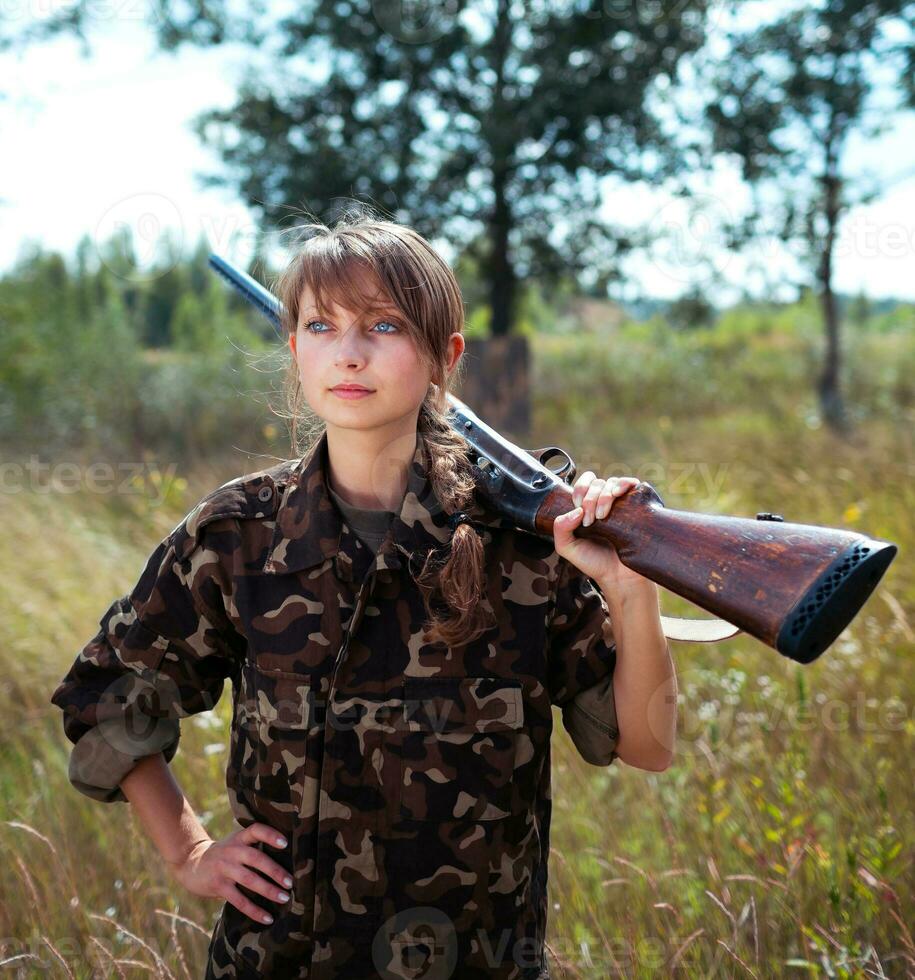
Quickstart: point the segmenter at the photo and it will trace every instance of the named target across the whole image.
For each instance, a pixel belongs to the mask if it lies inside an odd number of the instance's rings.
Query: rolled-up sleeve
[[[154,550],[132,591],[113,601],[100,620],[98,633],[83,647],[50,699],[63,712],[64,734],[75,745],[70,754],[69,779],[77,790],[100,802],[127,802],[119,784],[141,759],[161,751],[168,763],[174,758],[180,737],[179,718],[213,708],[222,693],[225,679],[235,673],[241,642],[226,613],[218,553],[206,547],[205,538],[180,558],[176,548],[181,525]]]
[[[615,750],[619,736],[612,681],[616,660],[616,646],[607,604],[592,580],[566,559],[560,557],[554,604],[548,630],[549,640],[548,667],[551,701],[562,709],[563,724],[583,759],[594,765],[609,765],[617,757]]]

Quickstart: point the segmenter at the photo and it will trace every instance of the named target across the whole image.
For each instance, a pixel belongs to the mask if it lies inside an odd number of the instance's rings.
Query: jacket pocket
[[[406,677],[404,687],[404,724],[401,777],[401,818],[417,821],[499,820],[512,814],[513,782],[518,745],[518,734],[524,723],[521,681],[487,677]]]
[[[312,943],[301,936],[299,923],[290,916],[274,914],[274,926],[268,927],[255,923],[227,901],[216,923],[210,942],[204,980],[232,977],[236,980],[308,980],[313,949]],[[264,896],[254,896],[244,889],[246,895],[263,906]]]
[[[253,846],[280,864],[293,878],[290,901],[282,904],[238,886],[251,901],[270,912],[276,921],[270,926],[256,922],[231,906],[225,911],[227,939],[230,946],[251,946],[246,958],[267,962],[293,960],[309,948],[315,901],[314,852],[316,848],[317,801],[321,760],[320,716],[311,675],[263,669],[249,661],[243,667],[233,733],[233,744],[228,780],[235,792],[230,795],[236,820],[244,828],[256,821],[268,825],[287,839],[287,847],[279,848],[257,840]]]
[[[320,729],[323,724],[323,706],[318,700],[318,690],[309,674],[264,669],[248,661],[243,667],[231,758],[234,777],[241,789],[268,799],[302,819],[317,815],[317,782],[320,777],[321,751]]]

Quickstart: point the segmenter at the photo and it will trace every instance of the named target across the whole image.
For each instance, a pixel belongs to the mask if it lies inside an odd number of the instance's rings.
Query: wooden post
[[[455,387],[455,392],[481,419],[512,441],[524,446],[529,441],[531,424],[529,371],[530,353],[527,336],[509,335],[484,338],[467,338],[463,356],[465,360],[463,382]]]

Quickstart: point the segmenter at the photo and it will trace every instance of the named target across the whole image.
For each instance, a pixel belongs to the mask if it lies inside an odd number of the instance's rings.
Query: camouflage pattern
[[[53,695],[72,743],[70,778],[80,791],[105,802],[126,800],[118,784],[139,758],[161,750],[169,761],[177,749],[180,718],[215,705],[227,677],[232,681],[233,713],[225,787],[238,825],[261,821],[283,832],[290,844],[284,850],[256,843],[294,877],[291,902],[280,904],[239,886],[250,899],[275,916],[272,925],[258,923],[225,902],[210,941],[206,978],[447,978],[502,980],[549,978],[544,949],[551,810],[550,767],[551,705],[560,706],[566,726],[582,718],[604,739],[593,760],[605,765],[616,756],[611,684],[616,652],[606,604],[593,583],[555,552],[551,541],[520,531],[476,500],[467,510],[483,537],[488,585],[484,600],[498,624],[463,648],[424,642],[422,597],[411,579],[430,550],[446,556],[452,531],[427,477],[420,434],[400,510],[376,555],[352,532],[326,491],[326,433],[305,456],[228,482],[204,498],[155,550],[133,591],[113,604]],[[592,698],[581,711],[571,709],[577,698]]]

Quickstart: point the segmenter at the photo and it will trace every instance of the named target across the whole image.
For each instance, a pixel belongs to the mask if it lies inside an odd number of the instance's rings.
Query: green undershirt
[[[333,489],[328,486],[331,497],[344,516],[346,522],[363,543],[375,554],[385,537],[395,516],[395,512],[382,509],[370,509],[355,507],[347,503]]]

